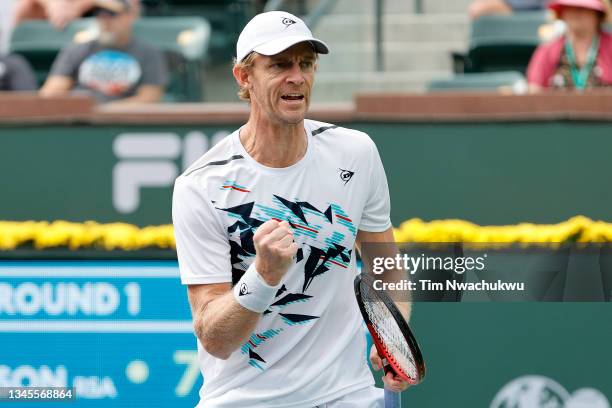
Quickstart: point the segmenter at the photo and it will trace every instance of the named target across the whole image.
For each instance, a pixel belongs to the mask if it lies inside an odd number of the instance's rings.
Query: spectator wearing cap
[[[468,12],[472,19],[476,19],[484,15],[504,15],[511,14],[515,12],[541,10],[545,9],[546,4],[546,0],[475,0],[469,5]]]
[[[59,30],[63,30],[65,26],[72,21],[85,15],[96,7],[96,0],[18,0],[14,14],[14,24],[16,25],[23,21],[33,19],[41,19],[48,20],[53,26]],[[140,0],[130,0],[131,6],[137,14],[140,10]]]
[[[587,89],[612,85],[612,35],[602,30],[603,25],[610,16],[609,5],[606,0],[554,0],[548,5],[556,17],[564,22],[566,26],[566,34],[550,42],[540,45],[533,54],[527,70],[527,80],[533,93],[545,88],[570,89],[581,91]]]
[[[162,98],[168,75],[166,64],[163,53],[150,45],[132,36],[132,25],[136,15],[127,0],[96,0],[96,6],[91,12],[97,19],[100,33],[97,39],[83,43],[73,43],[64,48],[53,63],[49,77],[40,91],[42,96],[53,96],[62,95],[72,90],[89,92],[101,103],[111,102],[118,103],[140,103],[157,102]]]

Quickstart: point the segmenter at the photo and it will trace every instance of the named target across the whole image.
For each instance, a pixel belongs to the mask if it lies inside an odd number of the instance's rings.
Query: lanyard
[[[581,69],[578,69],[575,54],[568,38],[565,42],[565,51],[569,61],[574,87],[579,90],[582,90],[586,88],[588,77],[595,63],[599,46],[599,35],[596,35],[589,49],[587,57],[587,61]]]

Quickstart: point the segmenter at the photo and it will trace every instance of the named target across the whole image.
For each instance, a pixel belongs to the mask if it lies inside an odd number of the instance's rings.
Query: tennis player
[[[301,19],[286,12],[275,11],[256,15],[244,28],[238,40],[233,74],[240,88],[239,96],[249,102],[250,114],[248,122],[209,150],[176,180],[173,199],[173,218],[182,284],[186,284],[198,343],[198,356],[204,380],[198,407],[366,408],[383,406],[383,392],[375,384],[365,358],[366,344],[361,317],[354,297],[353,282],[356,272],[355,248],[364,242],[393,242],[387,181],[376,146],[366,133],[306,119],[318,56],[329,52],[325,43],[315,38]],[[402,391],[409,385],[390,373],[383,378],[388,389]],[[381,364],[375,350],[370,353],[375,367]]]

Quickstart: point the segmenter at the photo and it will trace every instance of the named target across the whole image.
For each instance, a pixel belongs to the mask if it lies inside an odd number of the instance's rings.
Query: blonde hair
[[[234,60],[234,68],[247,69],[251,68],[254,64],[256,53],[252,52],[245,57],[240,61]],[[238,97],[242,100],[246,101],[250,101],[250,94],[248,89],[241,87],[237,93]]]

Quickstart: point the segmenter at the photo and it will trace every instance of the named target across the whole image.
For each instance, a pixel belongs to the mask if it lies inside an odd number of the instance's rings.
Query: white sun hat
[[[287,12],[279,11],[272,11],[264,13],[258,14],[249,21],[242,31],[237,41],[236,52],[237,61],[242,61],[247,55],[253,51],[263,55],[269,56],[277,54],[298,43],[303,42],[310,42],[317,53],[326,54],[329,52],[328,46],[322,41],[314,38],[310,30],[301,19]]]

